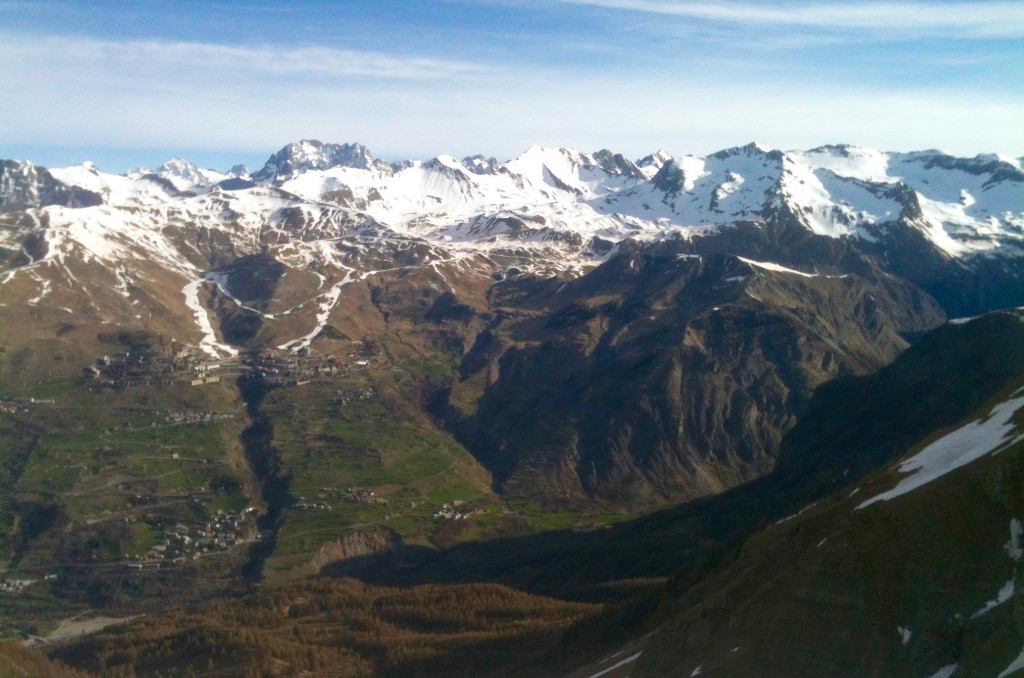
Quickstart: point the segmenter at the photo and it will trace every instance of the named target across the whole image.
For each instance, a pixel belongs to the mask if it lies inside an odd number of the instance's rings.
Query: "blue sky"
[[[897,151],[936,147],[965,156],[988,151],[1024,156],[1024,3],[1018,0],[797,2],[649,0],[440,0],[372,2],[75,2],[0,0],[0,157],[15,157],[57,167],[90,159],[109,171],[157,165],[175,154],[221,169],[240,161],[256,167],[284,143],[302,138],[365,142],[377,156],[392,159],[482,153],[508,159],[533,144],[612,149],[637,158],[661,147],[676,155],[709,152],[754,140],[778,148],[806,148],[826,143],[852,143]]]

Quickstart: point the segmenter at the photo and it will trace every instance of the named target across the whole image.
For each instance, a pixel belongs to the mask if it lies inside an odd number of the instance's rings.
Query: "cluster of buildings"
[[[356,488],[350,487],[342,489],[338,488],[330,488],[324,487],[319,490],[317,494],[318,499],[322,500],[333,497],[346,502],[359,504],[378,503],[384,504],[388,503],[387,499],[377,496],[374,490],[363,488]],[[300,497],[300,501],[305,499]]]
[[[463,500],[453,500],[442,505],[433,515],[434,519],[451,520],[466,520],[476,515],[483,513],[483,510],[479,508],[467,511],[458,509],[464,505]]]
[[[298,501],[290,507],[294,509],[305,510],[331,510],[331,505],[325,502],[312,502],[306,501],[304,497],[300,497]]]
[[[211,423],[235,418],[237,416],[232,413],[222,413],[192,410],[186,410],[184,411],[168,411],[163,414],[163,419],[165,423],[176,425],[193,425]]]
[[[7,413],[14,413],[20,410],[23,412],[27,411],[31,405],[46,404],[54,404],[55,400],[52,398],[40,399],[28,397],[0,396],[0,412]]]
[[[261,374],[267,384],[282,386],[297,386],[307,384],[314,380],[335,377],[339,372],[342,366],[331,356],[308,355],[308,351],[302,355],[271,349],[252,354],[245,358],[245,365]]]
[[[219,510],[205,523],[186,525],[180,522],[166,528],[159,522],[153,522],[154,528],[162,532],[162,538],[150,548],[148,552],[141,556],[125,555],[128,567],[134,569],[158,568],[164,563],[182,564],[191,560],[197,560],[204,555],[233,548],[247,542],[255,532],[255,522],[251,514],[256,511],[256,507],[249,507],[239,512],[234,512]]]
[[[84,368],[83,373],[92,378],[95,388],[123,388],[133,386],[164,386],[179,382],[187,382],[194,386],[217,383],[223,379],[238,375],[240,369],[250,369],[259,372],[269,384],[283,386],[303,385],[315,380],[332,378],[345,368],[356,368],[368,365],[375,351],[363,342],[346,362],[340,362],[332,356],[313,355],[306,349],[297,353],[273,349],[267,349],[244,354],[242,358],[227,358],[213,361],[196,347],[172,344],[170,348],[159,346],[146,347],[98,358],[94,364]]]
[[[11,593],[20,593],[26,588],[38,582],[40,580],[32,579],[4,579],[0,581],[0,592]]]
[[[375,391],[371,387],[364,388],[366,389],[338,391],[339,398],[341,405],[347,405],[352,402],[371,399],[375,395]]]
[[[239,366],[237,359],[212,362],[195,348],[175,346],[167,350],[158,348],[141,349],[100,357],[94,365],[85,368],[83,372],[92,378],[97,387],[122,388],[133,386],[163,386],[178,382],[188,382],[194,386],[219,382],[223,373]]]
[[[30,586],[40,583],[53,580],[57,578],[57,574],[49,574],[41,579],[4,579],[0,580],[0,592],[15,594],[21,593]]]

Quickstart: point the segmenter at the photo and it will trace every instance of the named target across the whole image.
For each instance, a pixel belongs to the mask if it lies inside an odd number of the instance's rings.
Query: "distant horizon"
[[[194,149],[74,148],[21,146],[0,143],[0,159],[22,161],[48,168],[70,167],[90,162],[102,171],[113,174],[122,174],[137,169],[155,169],[177,156],[202,168],[225,172],[237,165],[244,165],[251,171],[256,171],[263,167],[270,158],[288,144],[312,137],[307,136],[287,142],[270,151],[227,151]],[[658,147],[639,153],[627,153],[612,147],[586,148],[564,145],[546,145],[550,147],[570,148],[590,154],[606,148],[635,161],[658,151],[665,151],[673,157],[710,155],[719,151],[755,143],[779,151],[808,150],[826,145],[846,145],[894,153],[937,151],[957,157],[972,158],[981,155],[998,155],[1013,159],[1024,165],[1024,157],[996,150],[983,150],[965,153],[957,152],[935,145],[923,148],[885,148],[842,142],[829,142],[803,147],[780,147],[754,140],[742,142],[703,151]],[[479,154],[488,157],[494,157],[503,162],[513,159],[532,146],[545,146],[541,144],[532,144],[507,157],[481,150],[460,154],[441,152],[424,154],[378,154],[372,145],[359,140],[317,139],[322,142],[336,144],[359,143],[367,147],[375,159],[382,159],[391,163],[404,160],[427,161],[441,155],[450,155],[459,159]]]

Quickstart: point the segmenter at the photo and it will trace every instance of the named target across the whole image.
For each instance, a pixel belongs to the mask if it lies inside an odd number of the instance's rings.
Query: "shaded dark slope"
[[[494,288],[490,302],[501,312],[462,360],[461,378],[439,410],[453,432],[493,471],[499,489],[507,493],[565,501],[596,498],[636,507],[649,507],[717,493],[771,470],[782,435],[793,425],[818,385],[839,375],[868,373],[892,360],[907,344],[901,335],[934,327],[945,319],[936,303],[913,286],[858,261],[863,275],[807,275],[770,265],[751,264],[728,254],[688,255],[680,242],[648,247],[627,247],[592,273],[567,283],[520,279]],[[814,246],[826,247],[825,239],[811,238]]]
[[[257,338],[264,323],[263,312],[274,295],[279,282],[286,269],[285,265],[264,253],[239,258],[214,273],[220,277],[231,294],[240,304],[224,295],[219,285],[213,297],[220,325],[225,341],[234,346],[248,346],[258,344]]]
[[[867,478],[857,496],[844,488],[794,518],[762,530],[701,575],[673,581],[665,591],[656,634],[629,673],[635,676],[689,676],[700,665],[706,675],[802,677],[839,676],[948,676],[955,665],[957,676],[998,676],[1009,667],[1024,647],[1019,598],[1014,594],[1021,575],[1020,562],[1011,556],[1012,523],[1024,510],[1024,445],[989,455],[894,500],[857,509],[861,501],[893,486],[896,474],[883,471]]]
[[[1024,324],[1013,314],[993,314],[962,325],[947,325],[933,332],[889,366],[870,376],[845,378],[817,391],[800,423],[782,440],[780,471],[727,492],[658,512],[631,522],[584,533],[565,531],[462,545],[441,552],[408,550],[400,567],[378,571],[365,576],[370,581],[394,584],[437,582],[495,581],[550,595],[597,598],[607,595],[599,585],[621,579],[672,575],[685,566],[707,567],[751,533],[834,491],[837,484],[848,482],[904,452],[906,447],[934,430],[955,424],[1024,373]],[[893,436],[891,444],[875,447],[886,436]]]
[[[797,427],[785,439],[774,474],[776,481],[792,489],[811,487],[822,490],[844,484],[889,461],[937,428],[960,420],[1024,372],[1024,324],[1018,316],[1008,313],[993,313],[961,325],[949,324],[925,336],[919,344],[871,377],[849,377],[822,385]]]

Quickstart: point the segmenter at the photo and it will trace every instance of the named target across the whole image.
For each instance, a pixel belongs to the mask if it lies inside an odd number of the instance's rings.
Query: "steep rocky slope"
[[[462,360],[461,378],[448,395],[445,417],[464,443],[488,466],[505,492],[540,493],[550,498],[587,496],[640,505],[713,494],[771,469],[782,433],[790,428],[819,384],[838,375],[870,372],[890,361],[908,345],[901,334],[924,331],[945,319],[937,303],[911,285],[865,266],[864,276],[811,274],[729,255],[691,256],[673,242],[621,252],[586,276],[569,282],[508,282],[495,287],[489,299],[498,313]]]

